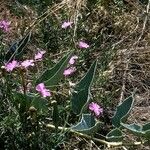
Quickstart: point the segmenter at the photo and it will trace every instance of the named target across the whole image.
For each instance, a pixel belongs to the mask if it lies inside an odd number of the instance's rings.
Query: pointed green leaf
[[[68,54],[63,58],[52,68],[45,71],[42,75],[43,76],[41,76],[37,79],[36,83],[44,82],[46,86],[53,86],[57,85],[60,80],[61,79],[62,79],[64,75],[63,74],[64,71],[67,66],[68,63],[71,56],[71,53]]]
[[[60,68],[69,55],[69,54],[65,56],[52,68],[45,70],[43,74],[37,79],[36,84],[40,83],[44,81],[46,81],[54,76],[54,75]]]
[[[15,42],[10,48],[5,57],[6,60],[9,61],[13,59],[15,56],[18,60],[21,56],[22,58],[23,52],[23,50],[25,46],[26,46],[29,41],[31,36],[31,32],[28,32],[25,37],[22,38],[19,42]]]
[[[90,96],[90,88],[94,77],[97,64],[97,61],[95,61],[91,66],[87,73],[76,86],[74,89],[74,92],[73,90],[71,101],[72,105],[72,109],[75,114],[80,114],[85,105],[88,103]]]
[[[123,136],[121,130],[120,130],[117,128],[112,130],[106,135],[106,139],[109,141],[114,142],[118,142],[123,140]]]
[[[100,122],[96,122],[96,121],[93,115],[89,114],[82,114],[82,116],[81,121],[77,124],[75,126],[71,127],[71,129],[76,131],[79,132],[87,134],[94,134],[97,130],[100,125]]]
[[[31,32],[28,32],[26,36],[22,39],[20,40],[18,45],[17,52],[17,56],[18,58],[21,54],[22,56],[22,52],[24,48],[30,40],[31,34]]]
[[[133,96],[128,97],[127,99],[125,99],[123,103],[118,106],[117,107],[116,113],[115,114],[112,119],[112,124],[116,127],[120,127],[120,123],[121,121],[124,122],[127,118],[132,108],[133,104],[134,101]]]

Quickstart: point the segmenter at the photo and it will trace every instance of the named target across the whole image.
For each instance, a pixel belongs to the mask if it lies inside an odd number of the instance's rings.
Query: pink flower
[[[0,23],[0,27],[3,31],[8,32],[9,30],[9,28],[10,22],[9,22],[5,20],[1,20]]]
[[[15,68],[18,66],[18,62],[15,60],[12,61],[12,62],[5,64],[6,65],[1,67],[4,68],[9,72],[10,72]]]
[[[64,22],[61,27],[64,29],[68,28],[66,27],[72,27],[70,26],[74,23],[72,22]]]
[[[75,55],[71,57],[69,61],[69,64],[73,65],[74,64],[76,59],[78,59],[78,56]]]
[[[41,83],[36,86],[36,90],[44,97],[52,96],[51,95],[51,94],[49,90],[47,89],[46,88],[44,84],[45,83]]]
[[[76,71],[76,68],[75,67],[71,67],[69,68],[65,70],[64,70],[63,74],[64,76],[68,76],[72,74]]]
[[[34,61],[32,60],[26,60],[22,62],[21,65],[22,66],[26,68],[30,66],[34,66]]]
[[[41,60],[43,56],[44,53],[45,55],[46,51],[40,51],[36,54],[35,55],[34,59],[37,60]]]
[[[94,113],[96,117],[101,116],[99,115],[103,114],[103,108],[102,108],[96,103],[93,102],[89,104],[89,110]]]
[[[79,44],[79,48],[89,48],[89,45],[86,43],[82,41],[80,41]]]

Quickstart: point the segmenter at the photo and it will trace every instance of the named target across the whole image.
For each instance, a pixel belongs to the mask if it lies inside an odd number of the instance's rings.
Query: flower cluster
[[[65,69],[63,74],[65,75],[63,76],[68,76],[72,74],[76,71],[76,67],[74,65],[77,58],[78,60],[78,56],[74,55],[74,57],[73,55],[69,61],[69,65],[71,65],[66,69]],[[82,41],[79,41],[78,46],[79,48],[84,49],[90,48],[88,47],[90,46],[86,43]],[[73,23],[74,22],[68,22],[70,21],[66,22],[66,20],[62,25],[61,27],[64,29],[68,28],[69,26],[70,28]]]
[[[42,59],[43,55],[46,51],[39,51],[36,55],[35,53],[34,60],[33,59],[27,60],[20,62],[19,62],[16,60],[10,61],[12,62],[7,63],[3,66],[1,67],[4,68],[6,69],[6,71],[10,72],[14,70],[15,68],[19,67],[28,68],[30,66],[34,66],[35,61],[38,61]]]
[[[82,49],[86,49],[90,47],[87,43],[81,40],[80,42],[79,40],[78,47]],[[64,29],[68,29],[67,28],[72,26],[73,22],[66,21],[64,22],[63,23],[61,27]]]
[[[70,68],[69,66],[68,68],[64,70],[63,74],[65,75],[63,76],[68,76],[72,74],[76,71],[76,67],[72,66],[75,64],[76,59],[78,59],[78,56],[75,55],[71,57],[69,61]]]

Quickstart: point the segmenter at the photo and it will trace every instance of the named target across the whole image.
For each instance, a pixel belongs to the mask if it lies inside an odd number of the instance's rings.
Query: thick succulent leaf
[[[136,135],[140,136],[142,133],[142,126],[141,125],[133,124],[129,125],[127,124],[121,123],[122,126],[127,129],[131,132],[135,134]]]
[[[97,64],[97,61],[95,61],[91,66],[87,73],[76,86],[74,89],[74,92],[73,90],[71,101],[72,105],[72,109],[75,114],[80,114],[84,106],[88,103],[90,96],[90,88],[94,77]]]
[[[147,124],[143,125],[143,131],[150,130],[150,123],[145,123]]]
[[[91,86],[95,73],[97,65],[97,61],[95,61],[91,66],[87,73],[86,74],[80,81],[77,85],[76,88],[82,89],[89,88]]]
[[[146,130],[148,131],[145,131],[144,137],[149,140],[150,140],[150,130]]]
[[[94,134],[97,130],[100,125],[100,122],[96,122],[95,117],[93,115],[89,114],[82,114],[82,117],[80,122],[75,125],[76,126],[71,127],[71,129],[76,131],[79,132],[87,134]]]
[[[109,141],[114,142],[118,142],[123,140],[123,136],[121,130],[120,130],[117,128],[112,130],[106,135],[106,139]]]
[[[119,128],[120,127],[120,123],[121,121],[124,122],[127,118],[133,106],[133,102],[134,102],[133,96],[131,96],[129,97],[123,101],[123,103],[118,106],[117,107],[116,113],[115,114],[112,118],[112,123],[115,127]]]
[[[79,91],[75,91],[73,92],[71,102],[72,100],[72,109],[75,114],[79,114],[83,111],[82,110],[86,104],[89,100],[90,99],[90,95],[88,94],[90,94],[89,89],[82,89]]]
[[[144,137],[148,139],[150,139],[150,123],[148,123],[142,126],[142,125],[133,124],[129,125],[127,124],[121,123],[122,126],[127,129],[134,134],[140,136]]]
[[[144,133],[144,137],[148,139],[150,139],[150,123],[145,123],[147,124],[143,125],[143,129],[142,129]]]
[[[39,79],[37,79],[36,83],[44,82],[46,86],[53,86],[57,85],[61,78],[62,79],[64,77],[63,73],[65,69],[66,68],[68,63],[71,56],[71,53],[67,54],[64,58],[60,60],[61,61],[57,63],[59,64],[57,64],[52,68],[45,71]]]
[[[6,54],[5,59],[8,61],[10,61],[15,58],[16,59],[22,58],[23,52],[24,47],[25,47],[30,40],[31,34],[31,32],[27,33],[27,35],[19,41],[16,42],[12,44],[10,48]]]

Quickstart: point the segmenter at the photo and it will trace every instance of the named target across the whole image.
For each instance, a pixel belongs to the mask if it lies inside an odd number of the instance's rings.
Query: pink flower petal
[[[43,90],[45,87],[44,83],[41,83],[36,86],[36,90],[39,92]]]
[[[79,44],[79,48],[89,48],[89,45],[86,43],[82,41],[80,41]]]
[[[9,30],[9,28],[10,22],[9,22],[5,20],[1,20],[0,23],[0,27],[3,31],[8,32]]]
[[[76,68],[75,67],[71,67],[65,70],[64,71],[63,75],[66,76],[68,76],[72,74],[76,71]]]
[[[22,66],[26,68],[30,66],[34,66],[34,61],[32,60],[26,60],[22,62],[21,65]]]
[[[94,113],[96,117],[101,116],[99,115],[103,114],[103,108],[102,108],[96,103],[93,102],[89,104],[89,110]]]
[[[35,55],[34,59],[37,60],[43,59],[42,58],[44,53],[45,55],[46,51],[40,51],[36,54]]]
[[[69,64],[73,65],[74,64],[76,59],[78,59],[78,56],[75,55],[71,57],[69,61]]]
[[[15,60],[12,61],[12,62],[5,64],[6,65],[1,67],[6,69],[6,71],[10,72],[17,67],[18,67],[18,62]]]
[[[72,27],[70,26],[74,23],[72,22],[64,22],[61,27],[64,29],[68,28],[66,27]]]
[[[45,89],[41,91],[41,95],[44,97],[48,97],[52,95],[51,94],[49,90],[47,89]]]
[[[36,86],[36,90],[43,96],[41,97],[47,97],[51,96],[50,90],[48,88],[47,90],[44,84],[44,83],[41,83]]]

